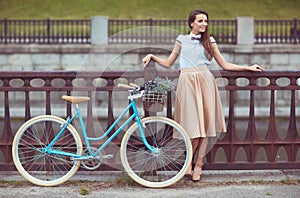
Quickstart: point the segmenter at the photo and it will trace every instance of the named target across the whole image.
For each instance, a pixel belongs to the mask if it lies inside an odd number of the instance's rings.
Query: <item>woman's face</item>
[[[208,24],[207,16],[204,14],[199,14],[195,16],[195,20],[194,21],[191,25],[192,27],[192,33],[198,35],[196,34],[204,33],[206,31]]]

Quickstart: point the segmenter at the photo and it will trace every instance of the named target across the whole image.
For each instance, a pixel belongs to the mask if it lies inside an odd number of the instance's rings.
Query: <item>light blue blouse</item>
[[[200,42],[199,40],[193,40],[190,38],[194,35],[190,34],[188,35],[179,35],[176,40],[178,42],[181,44],[180,58],[179,62],[180,64],[180,68],[186,68],[198,66],[210,66],[211,64],[210,59],[209,61],[205,55],[205,51],[203,46]],[[210,36],[211,43],[215,43],[216,42],[214,38]]]

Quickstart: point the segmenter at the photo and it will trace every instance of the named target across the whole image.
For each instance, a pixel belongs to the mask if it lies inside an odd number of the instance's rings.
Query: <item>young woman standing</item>
[[[176,40],[173,51],[166,60],[150,54],[143,58],[143,63],[145,67],[151,59],[160,65],[166,68],[170,68],[179,56],[180,58],[180,74],[176,94],[175,109],[174,120],[178,122],[186,131],[191,139],[193,150],[193,154],[196,159],[195,165],[192,171],[192,164],[186,174],[191,176],[193,181],[200,181],[202,172],[203,160],[207,146],[209,137],[216,137],[216,132],[226,132],[226,128],[225,121],[222,110],[222,106],[217,86],[214,77],[208,68],[213,57],[224,70],[241,71],[260,71],[264,70],[259,65],[255,64],[248,67],[230,63],[225,60],[219,51],[218,47],[214,38],[210,36],[208,29],[208,15],[205,11],[199,10],[195,10],[190,13],[188,20],[188,24],[191,29],[190,35],[179,35]],[[197,157],[194,155],[198,151]]]

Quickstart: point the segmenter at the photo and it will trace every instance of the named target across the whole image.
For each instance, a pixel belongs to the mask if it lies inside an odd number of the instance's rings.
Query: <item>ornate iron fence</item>
[[[109,43],[149,43],[168,44],[172,44],[175,42],[175,38],[180,34],[188,34],[190,31],[186,20],[154,20],[151,19],[147,20],[109,20],[109,36],[110,34]],[[227,44],[236,44],[236,20],[210,20],[210,33],[214,36],[218,43]]]
[[[258,44],[295,44],[300,43],[300,20],[295,19],[293,20],[255,20],[255,43]]]
[[[228,94],[228,132],[220,137],[206,157],[206,169],[291,169],[300,168],[300,140],[299,117],[297,113],[299,109],[300,71],[265,71],[260,73],[246,72],[212,71],[216,78],[226,80],[225,86],[220,86],[221,91]],[[66,94],[70,95],[75,92],[91,97],[93,101],[97,100],[97,94],[107,95],[107,106],[106,110],[107,120],[105,127],[109,126],[114,121],[114,110],[117,104],[113,102],[116,97],[120,97],[121,90],[114,86],[120,78],[129,82],[136,82],[142,79],[153,79],[156,75],[165,76],[173,80],[178,78],[179,71],[156,71],[154,67],[146,67],[150,71],[122,72],[83,72],[79,73],[63,71],[51,72],[0,72],[0,94],[4,119],[0,121],[0,170],[7,171],[15,170],[12,160],[11,153],[13,136],[19,126],[25,121],[31,117],[34,107],[39,106],[39,114],[51,114],[59,95]],[[249,93],[249,99],[247,107],[249,114],[245,124],[245,132],[237,130],[238,119],[236,115],[237,101],[236,94],[240,91]],[[289,107],[288,123],[286,128],[277,128],[282,119],[276,115],[276,94],[283,91],[289,92]],[[268,92],[270,96],[268,102],[269,111],[267,117],[261,120],[256,115],[256,97],[262,92]],[[89,102],[86,107],[86,123],[90,137],[97,135],[93,123],[93,118],[99,119],[92,111],[98,103]],[[11,108],[16,97],[22,104],[14,107],[23,113],[19,124],[12,124],[14,116],[11,116]],[[70,105],[61,101],[58,107],[66,117],[72,113]],[[172,94],[169,92],[165,115],[172,118]],[[99,170],[113,170],[111,163],[120,163],[115,161],[101,166]],[[258,122],[262,125],[267,126],[266,130],[257,129]],[[101,79],[106,82],[98,87],[96,82]],[[242,85],[238,82],[241,78],[249,82]],[[111,151],[117,156],[118,149],[112,147]],[[119,145],[121,137],[113,143]],[[33,102],[38,98],[42,103]],[[287,83],[281,84],[283,78]],[[221,155],[223,160],[217,159]],[[261,81],[266,82],[261,85]],[[117,95],[112,94],[117,91]],[[261,153],[263,157],[258,157]]]
[[[47,44],[58,43],[90,43],[90,20],[54,20],[50,19],[42,20],[13,20],[5,19],[0,21],[0,43],[10,43],[14,44],[31,43]]]
[[[42,20],[16,20],[4,19],[0,21],[0,43],[24,44],[31,43],[49,44],[54,43],[91,43],[91,20],[54,20],[50,19]],[[173,44],[175,39],[178,34],[184,34],[190,31],[185,20],[155,20],[151,19],[147,20],[111,20],[108,21],[108,29],[109,43],[146,43]],[[295,44],[300,43],[300,21],[296,19],[292,20],[255,20],[255,25],[254,29],[255,35],[255,44],[270,44],[274,43],[289,44]],[[210,20],[210,32],[216,39],[219,44],[237,44],[237,20]]]

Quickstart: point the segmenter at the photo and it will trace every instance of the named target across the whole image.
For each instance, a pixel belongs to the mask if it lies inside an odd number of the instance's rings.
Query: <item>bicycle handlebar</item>
[[[120,83],[119,82],[118,87],[126,89],[135,89],[135,87],[130,85]]]
[[[141,87],[133,83],[129,83],[129,85],[136,88],[140,88]]]
[[[144,92],[144,88],[143,86],[141,87],[135,84],[131,83],[129,85],[120,83],[117,85],[119,88],[123,88],[128,90],[130,94],[131,95],[127,98],[130,99],[141,98],[143,96]]]

